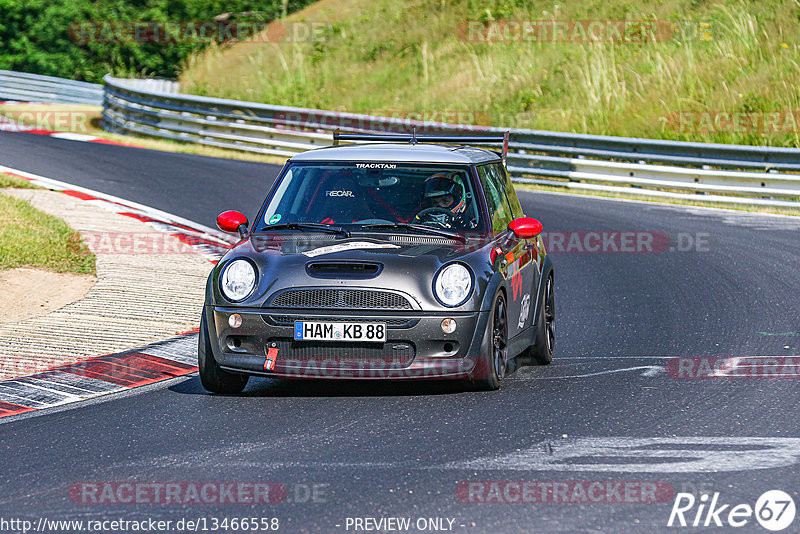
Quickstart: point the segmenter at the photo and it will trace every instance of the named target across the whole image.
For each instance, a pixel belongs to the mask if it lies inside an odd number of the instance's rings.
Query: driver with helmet
[[[466,209],[467,203],[463,193],[463,187],[454,180],[454,174],[448,175],[441,173],[436,173],[429,177],[425,183],[424,194],[425,206],[414,218],[414,223],[435,223],[447,228],[465,228],[473,226],[466,219]]]

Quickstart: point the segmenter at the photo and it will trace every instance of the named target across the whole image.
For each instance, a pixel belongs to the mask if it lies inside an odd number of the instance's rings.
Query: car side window
[[[505,231],[513,218],[511,207],[504,191],[504,185],[498,180],[499,176],[493,170],[491,165],[485,165],[478,168],[478,175],[485,193],[490,216],[492,224],[493,233],[499,233]]]
[[[525,217],[518,197],[513,184],[511,181],[507,171],[501,163],[496,164],[492,165],[493,169],[497,175],[500,183],[504,185],[504,190],[508,199],[513,217],[514,218]]]

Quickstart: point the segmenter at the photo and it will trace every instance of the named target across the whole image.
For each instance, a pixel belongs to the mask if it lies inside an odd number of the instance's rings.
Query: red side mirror
[[[248,224],[248,220],[247,217],[238,211],[231,210],[229,211],[225,211],[218,215],[216,222],[219,229],[225,232],[233,233],[237,233],[243,224],[246,228]]]
[[[521,217],[513,220],[509,225],[509,229],[518,237],[522,239],[531,239],[537,237],[543,230],[543,226],[541,222],[536,219],[529,217]]]

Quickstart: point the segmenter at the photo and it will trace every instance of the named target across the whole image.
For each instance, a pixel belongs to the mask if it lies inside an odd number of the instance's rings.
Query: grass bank
[[[69,272],[83,274],[95,274],[95,256],[90,252],[82,241],[80,235],[60,219],[33,208],[29,203],[5,194],[0,194],[0,270],[22,267],[42,268],[57,272]],[[0,188],[9,187],[32,187],[27,182],[18,178],[0,173]]]
[[[444,112],[460,112],[463,122],[571,132],[741,144],[761,144],[800,147],[799,127],[793,122],[800,117],[800,5],[793,0],[770,0],[765,2],[668,0],[658,3],[632,3],[625,0],[589,0],[578,3],[529,0],[322,0],[288,17],[269,42],[245,42],[223,47],[212,47],[190,59],[181,77],[183,89],[196,94],[297,106],[403,116],[417,111],[430,120],[454,117]],[[617,20],[649,23],[659,31],[626,41],[592,42],[573,28],[588,28],[588,21],[600,21],[604,36]],[[547,37],[545,30],[533,41],[505,40],[501,20],[529,20],[543,28],[558,21],[577,22],[561,40]],[[486,33],[464,34],[468,20],[484,25]],[[487,36],[490,42],[475,42],[477,34]]]
[[[38,188],[26,180],[4,173],[0,173],[0,188],[19,188],[36,189]]]

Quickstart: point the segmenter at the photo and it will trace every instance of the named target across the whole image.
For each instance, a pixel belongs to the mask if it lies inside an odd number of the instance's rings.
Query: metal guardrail
[[[103,97],[103,85],[75,81],[56,77],[0,70],[0,100],[9,100],[54,103],[102,105]]]
[[[140,91],[147,92],[175,94],[179,93],[180,87],[179,82],[172,80],[149,78],[143,79],[125,79],[125,84],[127,86]]]
[[[725,202],[800,207],[800,149],[773,147],[696,143],[511,129],[507,167],[515,181],[594,191],[610,191]],[[105,86],[46,76],[0,70],[0,99],[58,103],[103,104],[104,125],[107,130],[144,135],[270,155],[285,156],[331,144],[331,132],[338,128],[343,132],[366,133],[385,132],[408,133],[413,126],[420,133],[463,135],[481,133],[503,134],[504,128],[450,124],[317,110],[180,94],[178,82],[152,79],[125,80],[104,76]]]
[[[507,167],[516,182],[559,186],[571,189],[620,192],[720,202],[800,207],[800,158],[800,149],[669,141],[511,129]],[[331,132],[338,128],[345,132],[408,132],[413,126],[420,132],[451,134],[502,133],[506,129],[429,122],[289,107],[138,89],[129,82],[106,76],[103,117],[106,129],[257,153],[285,156],[331,144]]]

